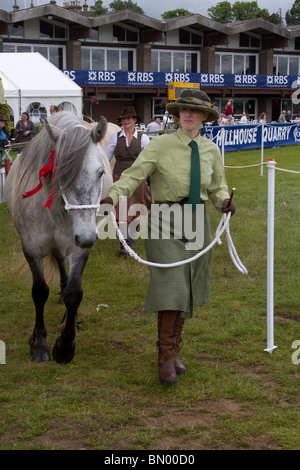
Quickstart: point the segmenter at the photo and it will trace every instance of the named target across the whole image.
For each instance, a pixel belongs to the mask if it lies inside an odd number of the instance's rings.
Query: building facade
[[[49,4],[21,10],[16,4],[12,12],[0,11],[0,52],[39,52],[83,88],[83,116],[96,122],[101,114],[115,123],[124,106],[133,105],[146,125],[155,116],[163,117],[169,82],[188,82],[199,83],[201,89],[208,93],[214,103],[223,111],[228,98],[233,98],[234,116],[238,119],[244,112],[255,120],[261,112],[266,112],[268,122],[277,121],[282,109],[291,110],[293,116],[299,115],[300,109],[296,91],[300,86],[300,25],[289,27],[281,27],[260,19],[228,24],[221,24],[198,14],[161,21],[127,10],[94,16],[85,3],[82,7],[78,1],[66,2],[62,8],[58,6],[51,0]],[[35,102],[30,109],[22,111],[36,112],[44,107],[43,103]],[[15,124],[20,116],[13,116]]]

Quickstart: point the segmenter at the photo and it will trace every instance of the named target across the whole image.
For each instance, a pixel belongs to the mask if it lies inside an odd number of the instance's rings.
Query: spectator
[[[258,118],[257,120],[257,124],[261,124],[266,123],[266,113],[264,112],[262,112]]]
[[[59,110],[58,106],[52,105],[50,107],[50,113],[51,115],[55,113],[59,112]]]
[[[156,132],[152,134],[150,134],[147,136],[150,138],[154,137],[158,134],[156,133],[161,130],[161,128],[160,119],[158,118],[154,119],[148,124],[146,131],[147,129],[147,132]]]
[[[282,110],[281,115],[279,117],[278,121],[279,123],[283,123],[286,122],[286,111],[284,110]]]
[[[288,110],[286,116],[286,122],[291,122],[292,120],[292,115],[290,110]]]
[[[0,113],[0,147],[4,147],[10,144],[10,140],[9,133],[5,125],[7,121],[7,119],[4,114],[5,113]],[[0,151],[0,166],[1,168],[2,158],[2,151]]]
[[[247,116],[245,112],[243,112],[240,122],[242,124],[248,124],[248,121]]]
[[[29,142],[33,137],[35,131],[35,127],[33,123],[29,118],[29,117],[28,113],[24,112],[23,112],[21,116],[21,120],[18,121],[16,125],[16,131],[17,135],[15,139],[14,143]],[[24,147],[20,147],[19,149],[18,147],[18,154],[19,152],[20,154]]]

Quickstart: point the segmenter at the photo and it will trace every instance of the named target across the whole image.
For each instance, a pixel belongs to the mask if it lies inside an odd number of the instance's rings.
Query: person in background
[[[227,120],[223,113],[221,113],[219,118],[218,120],[219,126],[226,125],[226,122]]]
[[[119,180],[124,170],[129,169],[140,153],[150,141],[148,135],[139,132],[136,128],[136,123],[141,123],[141,118],[137,116],[134,106],[124,107],[122,114],[117,120],[121,122],[122,130],[112,135],[106,149],[106,154],[109,161],[115,156],[115,163],[113,171],[113,181]],[[138,203],[149,205],[151,203],[150,196],[150,191],[145,182],[142,182],[140,186],[136,190],[128,202],[128,208],[132,205]],[[131,220],[128,216],[126,220],[119,220],[119,207],[116,208],[117,221],[126,241],[129,246],[134,243],[128,233],[128,225]],[[119,256],[127,257],[127,253],[121,242]]]
[[[286,117],[286,122],[290,122],[292,121],[292,117],[291,110],[288,110],[285,117]]]
[[[234,119],[232,115],[229,115],[226,121],[226,124],[224,125],[234,125]]]
[[[240,123],[243,124],[248,124],[248,121],[247,116],[245,112],[244,111],[240,120]]]
[[[163,129],[166,129],[166,127],[168,123],[169,118],[169,114],[168,111],[165,111],[163,118]]]
[[[286,111],[284,110],[283,109],[279,117],[278,121],[279,123],[283,123],[286,122]]]
[[[29,118],[29,117],[28,113],[24,112],[23,112],[21,116],[21,120],[18,121],[16,125],[16,137],[14,143],[16,143],[29,142],[33,137],[35,131],[35,127],[33,123]],[[20,154],[24,147],[20,147],[19,149],[18,147],[18,154],[19,152]]]
[[[227,118],[228,118],[228,117],[233,115],[233,111],[232,100],[228,100],[226,104],[225,111],[225,113],[224,113]]]
[[[6,127],[7,118],[5,117],[4,113],[0,113],[0,147],[4,147],[8,145],[10,145],[10,138],[9,133]],[[0,149],[0,166],[1,168],[2,160],[2,152]]]
[[[51,115],[55,113],[59,112],[59,110],[58,106],[54,105],[51,105],[50,108],[50,113]]]
[[[148,134],[148,136],[151,140],[151,138],[156,136],[158,131],[162,130],[160,122],[160,118],[155,118],[157,119],[153,119],[147,126],[146,130],[150,133],[155,132],[152,134]]]
[[[261,124],[266,123],[266,113],[264,112],[262,112],[258,118],[257,120],[257,124]]]
[[[103,213],[115,206],[121,196],[129,197],[143,181],[150,177],[152,196],[155,204],[149,214],[148,237],[144,240],[148,262],[165,264],[188,259],[207,247],[212,241],[209,218],[205,205],[209,198],[219,212],[234,214],[235,208],[229,196],[221,155],[218,146],[210,140],[201,136],[199,130],[203,122],[212,122],[218,119],[219,115],[205,92],[194,89],[182,90],[180,97],[174,102],[167,105],[168,111],[173,115],[180,118],[180,127],[176,132],[159,136],[152,140],[143,150],[130,168],[123,172],[120,179],[112,185],[107,197],[101,201]],[[160,383],[173,384],[177,383],[177,374],[186,373],[186,368],[180,360],[178,355],[185,317],[193,317],[194,307],[207,303],[210,295],[212,252],[210,250],[193,261],[170,268],[150,267],[150,280],[147,293],[145,308],[147,312],[158,312],[158,374]],[[180,238],[176,229],[179,222],[183,228],[186,221],[185,217],[189,217],[194,233],[203,232],[204,243],[190,247],[190,239],[182,229]],[[170,209],[175,206],[180,212],[181,216],[170,218]],[[161,217],[150,216],[158,204],[161,209]],[[164,222],[167,217],[169,224],[169,236],[165,238]],[[199,178],[196,185],[191,181],[191,177]]]

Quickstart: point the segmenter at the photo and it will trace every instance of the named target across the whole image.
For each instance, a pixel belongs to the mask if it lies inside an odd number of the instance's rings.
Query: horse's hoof
[[[38,352],[40,353],[35,352],[31,352],[31,358],[33,362],[48,362],[50,360],[49,353],[47,352]]]
[[[75,353],[75,346],[76,344],[74,340],[65,344],[64,345],[60,337],[58,337],[56,341],[52,351],[52,355],[54,359],[57,363],[62,364],[71,362],[74,357]]]
[[[37,362],[46,362],[50,360],[49,349],[48,345],[47,344],[41,345],[34,345],[34,341],[31,341],[30,351],[31,353],[31,357],[32,361]]]

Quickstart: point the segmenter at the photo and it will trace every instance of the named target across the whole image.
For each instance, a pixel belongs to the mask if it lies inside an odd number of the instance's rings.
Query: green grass
[[[1,260],[0,283],[0,340],[5,342],[7,350],[6,365],[0,365],[0,450],[60,449],[136,450],[233,449],[299,449],[299,365],[292,363],[292,342],[300,339],[300,293],[299,288],[300,240],[298,228],[300,220],[300,174],[276,172],[274,301],[276,350],[271,354],[264,351],[267,345],[266,306],[267,193],[268,180],[266,167],[262,177],[260,167],[243,169],[225,169],[229,187],[237,187],[234,199],[237,210],[230,224],[231,237],[248,275],[241,275],[229,257],[225,235],[221,244],[214,247],[211,302],[196,310],[193,319],[186,321],[181,358],[189,370],[173,387],[161,385],[157,378],[156,315],[144,313],[144,301],[148,280],[148,268],[132,259],[123,260],[118,257],[118,240],[101,240],[92,251],[83,281],[84,297],[80,310],[81,329],[77,337],[77,349],[73,362],[67,365],[58,365],[52,360],[48,363],[37,364],[30,361],[28,341],[34,322],[30,277],[17,278],[14,269],[20,258],[20,244],[5,203],[0,205],[0,252]],[[45,310],[48,344],[52,347],[59,332],[64,309],[58,302],[57,290],[51,291]],[[299,145],[267,150],[264,159],[275,158],[279,168],[300,171]],[[225,166],[253,165],[260,162],[260,151],[232,152],[225,155]],[[208,204],[213,230],[217,227],[221,216]],[[145,259],[143,243],[139,240],[134,249]]]

